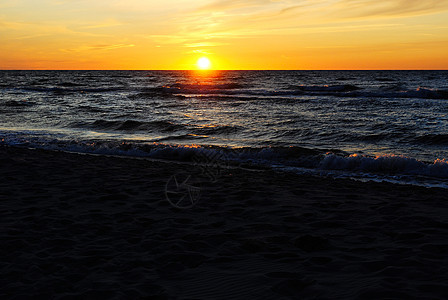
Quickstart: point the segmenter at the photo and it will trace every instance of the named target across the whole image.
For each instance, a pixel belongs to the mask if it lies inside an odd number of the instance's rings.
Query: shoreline
[[[162,299],[224,299],[263,298],[267,299],[310,298],[332,299],[417,298],[443,299],[448,281],[447,244],[448,224],[444,216],[448,215],[448,205],[445,189],[337,179],[302,176],[266,170],[225,169],[211,174],[183,163],[83,154],[0,146],[0,200],[1,238],[3,242],[1,253],[2,286],[0,294],[3,298],[38,296],[52,298],[75,297],[158,297]],[[199,195],[193,196],[196,201],[191,208],[175,208],[166,197],[173,176],[181,176],[199,171],[194,187],[199,187]]]
[[[394,153],[370,154],[359,154],[347,152],[343,150],[332,150],[321,148],[314,149],[297,146],[287,146],[253,148],[249,146],[235,149],[220,145],[196,144],[166,144],[162,143],[142,144],[126,141],[122,142],[112,141],[96,141],[91,144],[82,142],[71,148],[69,143],[54,147],[50,145],[43,146],[36,142],[17,144],[10,144],[4,140],[0,140],[0,146],[22,149],[48,151],[116,158],[141,159],[150,161],[189,165],[196,167],[202,164],[228,168],[236,168],[250,170],[268,170],[287,173],[293,176],[311,176],[319,178],[330,178],[363,182],[389,183],[407,186],[417,186],[427,188],[440,188],[448,190],[448,161],[444,158],[436,158],[432,161]]]

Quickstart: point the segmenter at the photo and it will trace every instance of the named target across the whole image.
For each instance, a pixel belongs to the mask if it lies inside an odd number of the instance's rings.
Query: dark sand
[[[224,170],[216,182],[202,182],[200,201],[191,209],[175,209],[165,198],[165,184],[174,173],[196,171],[191,165],[122,158],[105,157],[13,148],[2,146],[0,150],[0,217],[1,257],[0,295],[1,299],[26,297],[103,299],[148,297],[158,299],[389,299],[446,299],[448,295],[448,191],[379,183],[368,183],[277,174],[271,171]]]

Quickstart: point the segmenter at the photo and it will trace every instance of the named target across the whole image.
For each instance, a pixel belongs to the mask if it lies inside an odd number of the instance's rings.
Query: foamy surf
[[[350,154],[341,150],[316,149],[300,147],[271,147],[227,147],[212,145],[186,144],[168,144],[159,142],[141,141],[103,140],[78,141],[74,140],[55,139],[56,134],[50,138],[39,132],[28,131],[19,136],[14,132],[1,139],[0,144],[23,147],[102,155],[122,156],[165,160],[189,163],[203,163],[212,165],[219,168],[237,167],[262,168],[271,168],[279,171],[339,178],[350,178],[365,181],[386,181],[395,183],[434,187],[448,188],[448,161],[444,159],[437,159],[433,161],[423,161],[402,155],[394,155],[388,154],[372,156],[357,154]],[[59,138],[64,137],[60,133]]]

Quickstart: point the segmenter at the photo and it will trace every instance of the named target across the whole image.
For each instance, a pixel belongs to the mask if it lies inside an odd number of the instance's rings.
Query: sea
[[[269,168],[279,172],[291,172],[304,175],[370,181],[384,181],[401,184],[448,188],[448,71],[0,71],[0,144],[14,146],[103,155],[113,155],[207,164],[223,167]]]

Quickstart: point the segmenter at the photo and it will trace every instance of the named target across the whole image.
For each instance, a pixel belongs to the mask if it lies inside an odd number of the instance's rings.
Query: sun
[[[198,59],[197,63],[197,67],[202,70],[205,70],[210,69],[211,65],[211,63],[209,59],[205,57],[202,57]]]

